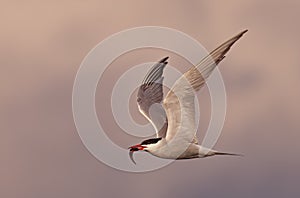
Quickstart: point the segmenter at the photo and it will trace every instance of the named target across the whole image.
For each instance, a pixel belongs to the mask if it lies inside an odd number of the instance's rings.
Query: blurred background
[[[295,0],[279,1],[268,0],[190,1],[66,1],[2,1],[0,9],[0,24],[1,28],[0,45],[1,81],[0,120],[0,197],[10,198],[49,197],[87,197],[91,198],[108,197],[204,197],[208,198],[219,197],[226,198],[239,197],[250,198],[257,197],[288,198],[299,197],[300,171],[299,145],[300,131],[300,90],[298,86],[300,82],[299,38],[300,28],[297,21],[299,17],[300,2]],[[233,48],[220,66],[227,92],[227,114],[223,131],[215,148],[245,154],[244,158],[216,157],[196,160],[178,161],[164,168],[152,172],[136,174],[118,171],[103,164],[93,157],[83,145],[77,133],[72,116],[72,88],[76,73],[84,57],[98,43],[112,34],[128,28],[145,25],[164,26],[180,30],[198,40],[210,51],[227,39],[245,29],[250,30]],[[171,53],[160,50],[152,50],[148,49],[134,52],[122,56],[112,64],[101,80],[112,87],[123,69],[139,63],[158,60]],[[116,125],[111,115],[103,115],[110,101],[109,89],[106,95],[97,91],[97,111],[100,122],[104,122],[112,140],[124,148],[141,140],[123,133]],[[203,94],[203,130],[209,117],[209,97],[204,89]],[[170,63],[183,71],[189,67],[179,65],[181,60],[171,54]],[[134,104],[135,96],[132,96],[133,116],[138,122],[146,122],[138,113]]]

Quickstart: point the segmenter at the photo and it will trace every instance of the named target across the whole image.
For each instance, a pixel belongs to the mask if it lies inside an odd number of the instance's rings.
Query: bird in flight
[[[134,151],[145,151],[159,158],[174,159],[181,159],[202,158],[217,155],[240,155],[236,154],[216,151],[199,145],[196,135],[197,131],[195,121],[195,107],[194,103],[195,93],[203,87],[207,79],[219,63],[224,59],[226,54],[234,43],[242,37],[248,31],[245,30],[227,41],[214,50],[200,61],[196,66],[193,66],[178,79],[168,93],[163,99],[163,70],[168,63],[167,61],[169,57],[165,57],[151,68],[146,75],[138,91],[137,98],[137,102],[139,110],[144,117],[152,124],[156,131],[156,138],[147,139],[138,144],[129,147],[129,156],[133,163],[136,164],[133,158]]]

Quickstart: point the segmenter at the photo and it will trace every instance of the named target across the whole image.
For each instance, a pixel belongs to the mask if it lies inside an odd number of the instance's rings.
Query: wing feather
[[[234,43],[241,38],[243,34],[247,32],[247,29],[227,41],[214,50],[207,56],[201,60],[199,64],[191,68],[180,78],[176,81],[171,89],[166,96],[163,102],[163,105],[167,115],[168,123],[168,127],[166,137],[166,141],[176,141],[176,144],[185,143],[197,142],[197,138],[195,137],[196,131],[195,119],[194,92],[200,90],[204,85],[206,80],[210,75],[219,62],[224,59],[225,55],[229,50]]]
[[[139,110],[144,117],[152,124],[156,131],[158,137],[165,137],[166,132],[168,124],[167,123],[165,110],[163,108],[161,103],[163,99],[163,85],[162,87],[164,77],[163,76],[163,71],[168,62],[167,61],[168,57],[165,57],[152,67],[147,73],[138,91],[137,100]]]

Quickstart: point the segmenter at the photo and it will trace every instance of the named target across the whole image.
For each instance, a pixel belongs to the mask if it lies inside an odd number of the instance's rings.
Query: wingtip
[[[243,34],[249,31],[247,30],[249,29],[244,29],[246,30],[242,31]]]
[[[247,31],[248,33],[248,29],[243,30],[240,34],[240,36],[243,36]]]
[[[159,62],[162,63],[167,63],[165,64],[169,63],[165,61],[170,57],[168,56],[164,58]]]

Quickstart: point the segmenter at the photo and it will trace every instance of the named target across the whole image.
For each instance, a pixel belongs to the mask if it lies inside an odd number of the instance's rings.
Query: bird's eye
[[[141,100],[141,98],[137,98],[137,102],[140,102]]]

